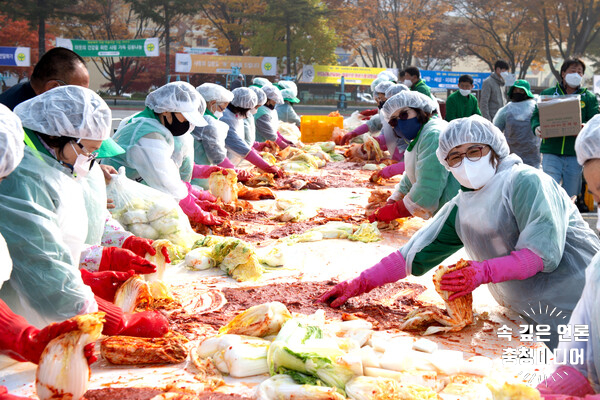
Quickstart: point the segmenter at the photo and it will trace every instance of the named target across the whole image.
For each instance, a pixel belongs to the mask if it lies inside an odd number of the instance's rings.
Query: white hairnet
[[[207,124],[202,115],[203,115],[206,108],[206,103],[204,99],[195,89],[192,85],[186,82],[178,81],[169,83],[151,92],[146,98],[145,105],[157,113],[170,112],[179,112],[193,125],[197,127],[207,126]]]
[[[269,85],[272,84],[268,79],[260,77],[255,77],[252,82],[253,84],[258,86],[261,87],[265,85]]]
[[[0,103],[0,179],[9,175],[17,166],[22,160],[24,152],[24,131],[18,116],[5,106]]]
[[[394,82],[390,81],[386,81],[379,83],[375,88],[374,93],[380,93],[385,94],[387,90],[393,86],[394,86]]]
[[[287,99],[292,99],[296,98],[297,94],[297,93],[294,92],[293,89],[286,88],[286,89],[281,90],[281,94],[284,100]]]
[[[408,91],[410,90],[406,85],[402,84],[394,84],[394,85],[388,88],[385,93],[385,97],[388,99],[395,95],[396,94],[402,91]]]
[[[449,167],[445,159],[451,150],[455,147],[463,144],[472,143],[488,144],[501,159],[509,155],[510,151],[504,135],[492,122],[478,115],[474,115],[470,117],[456,119],[450,122],[446,129],[441,132],[439,138],[439,145],[436,154],[441,164],[448,169]]]
[[[264,92],[266,95],[267,99],[275,101],[276,104],[282,104],[284,103],[282,95],[279,89],[276,87],[272,85],[266,85],[261,88]]]
[[[234,106],[246,109],[251,109],[257,106],[258,99],[254,91],[248,88],[244,87],[240,87],[233,90],[234,97],[231,102]]]
[[[229,103],[233,98],[233,94],[227,89],[220,85],[212,83],[204,83],[196,88],[196,89],[204,99],[207,103],[213,101],[220,103]]]
[[[284,89],[289,89],[293,92],[293,97],[297,97],[298,95],[298,90],[297,86],[293,81],[285,80],[281,80],[277,82],[278,85]]]
[[[397,77],[392,71],[386,70],[381,72],[377,75],[377,78],[384,78],[391,81],[397,81],[398,78]]]
[[[112,112],[104,100],[92,90],[78,86],[69,85],[54,88],[16,106],[14,111],[21,120],[24,127],[34,131],[52,136],[66,136],[76,138],[95,140],[103,140],[110,137]]]
[[[383,116],[386,121],[388,121],[393,113],[399,109],[406,107],[421,109],[428,113],[432,113],[437,109],[434,100],[427,96],[419,92],[413,91],[402,91],[397,94],[387,99],[387,100],[384,106],[381,110]]]
[[[575,147],[578,163],[583,166],[587,160],[600,158],[600,115],[596,115],[586,123],[584,128],[580,132],[575,141]]]
[[[261,106],[265,104],[267,100],[267,97],[265,93],[262,88],[255,86],[250,86],[249,89],[250,89],[256,94],[257,98],[257,106]]]
[[[371,87],[371,92],[375,93],[375,89],[377,86],[379,84],[383,82],[389,81],[390,80],[384,77],[379,77],[372,81],[370,88]]]

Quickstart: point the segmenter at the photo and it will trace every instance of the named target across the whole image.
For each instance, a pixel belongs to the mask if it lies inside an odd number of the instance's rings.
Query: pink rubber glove
[[[385,138],[386,137],[382,134],[373,137],[379,144],[381,150],[384,151],[388,150],[387,145]]]
[[[196,204],[197,199],[193,195],[189,194],[188,196],[180,201],[179,204],[183,211],[189,218],[192,222],[200,223],[206,225],[219,225],[225,222],[221,218],[203,210],[198,204]]]
[[[230,169],[235,169],[235,165],[227,158],[225,158],[218,166],[223,168]]]
[[[0,300],[0,354],[6,355],[20,362],[28,361],[37,364],[43,351],[50,341],[62,334],[77,329],[77,322],[72,320],[68,320],[58,323],[53,323],[40,330],[29,324],[23,317],[12,312],[6,303]],[[93,344],[84,347],[84,352],[89,364],[93,363],[96,359],[93,354]]]
[[[277,132],[277,136],[276,143],[281,149],[284,149],[290,146],[292,144],[284,138],[283,137],[279,132]]]
[[[441,285],[441,290],[456,292],[448,298],[451,300],[466,295],[482,284],[491,282],[496,283],[512,280],[523,280],[533,276],[544,269],[543,260],[529,249],[522,249],[513,252],[507,256],[495,258],[481,262],[473,261],[469,261],[469,266],[465,268],[445,274],[442,278]]]
[[[369,216],[369,221],[372,222],[379,221],[388,223],[394,220],[399,218],[403,218],[413,216],[404,204],[403,200],[399,200],[382,207],[375,211],[375,213]]]
[[[341,146],[342,145],[350,144],[348,143],[354,138],[369,131],[369,128],[367,124],[363,124],[356,128],[352,131],[348,133],[343,136],[340,142]]]
[[[209,191],[205,190],[198,190],[194,188],[191,184],[187,182],[183,182],[186,186],[188,190],[188,194],[189,194],[193,195],[196,199],[200,200],[205,201],[215,202],[217,199],[216,197],[212,195]],[[223,171],[224,174],[226,174],[226,171]]]
[[[164,336],[169,331],[169,323],[166,317],[156,310],[131,313],[124,313],[122,309],[112,303],[98,297],[96,297],[99,311],[106,312],[105,321],[102,333],[109,336],[118,335],[141,337],[147,337],[151,338]]]
[[[196,200],[196,204],[202,208],[202,210],[209,212],[213,211],[213,210],[217,212],[217,215],[221,217],[228,217],[230,214],[222,209],[219,205],[213,202],[211,202],[203,200]]]
[[[252,148],[257,151],[259,152],[263,151],[263,150],[266,146],[267,145],[266,142],[254,142]]]
[[[397,162],[399,163],[392,164],[388,166],[387,166],[380,171],[379,170],[379,175],[385,179],[389,179],[393,177],[394,176],[402,174],[405,170],[405,163],[403,162]]]
[[[283,178],[283,171],[276,166],[272,166],[262,159],[260,155],[255,151],[257,150],[252,149],[245,158],[247,160],[260,169],[268,173],[272,173],[277,178]]]
[[[594,394],[594,391],[587,378],[576,369],[570,366],[560,366],[550,377],[538,385],[537,388],[545,399],[550,399],[559,398],[559,395],[577,396],[582,397],[590,394]],[[589,396],[593,398],[597,396]]]
[[[218,172],[222,170],[223,170],[223,168],[218,166],[194,164],[193,170],[192,179],[208,179],[213,172]]]
[[[318,301],[323,303],[331,301],[330,307],[336,308],[345,303],[348,299],[370,291],[375,288],[383,285],[387,283],[395,282],[407,276],[405,260],[400,252],[393,252],[372,267],[364,271],[356,278],[352,280],[346,281],[340,283],[320,297]]]
[[[236,170],[238,181],[239,182],[245,182],[252,178],[254,176],[249,171],[240,169],[238,169]]]

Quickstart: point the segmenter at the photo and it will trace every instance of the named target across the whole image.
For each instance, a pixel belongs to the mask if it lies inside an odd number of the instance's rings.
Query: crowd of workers
[[[196,88],[185,82],[171,82],[148,94],[144,110],[122,121],[112,136],[111,111],[102,98],[87,88],[90,79],[83,59],[68,49],[56,48],[43,55],[29,80],[0,95],[0,243],[0,353],[21,361],[38,362],[45,345],[57,335],[76,328],[68,317],[100,310],[106,313],[103,334],[160,337],[168,331],[168,321],[159,311],[125,313],[112,303],[117,287],[135,273],[152,273],[157,269],[144,255],[157,253],[150,240],[129,233],[110,215],[106,184],[121,166],[128,177],[173,197],[191,221],[207,225],[221,224],[226,216],[207,189],[207,178],[215,171],[234,170],[241,182],[250,176],[239,164],[244,160],[277,178],[284,172],[263,160],[259,153],[269,140],[284,148],[291,145],[278,131],[279,120],[301,124],[291,105],[298,102],[297,86],[291,81],[272,82],[256,77],[249,88],[242,85],[232,90],[207,82]],[[580,84],[586,66],[579,60],[566,60],[561,69],[561,82],[542,94],[580,94],[584,127],[577,137],[542,139],[536,102],[527,81],[517,79],[506,91],[511,102],[505,104],[503,87],[508,66],[500,60],[483,84],[480,102],[472,95],[473,79],[466,75],[459,78],[459,90],[448,97],[445,120],[440,117],[440,107],[415,66],[405,69],[402,79],[386,71],[371,86],[379,106],[368,122],[345,135],[343,144],[366,132],[382,131],[375,139],[396,162],[378,172],[384,179],[404,174],[387,203],[370,218],[386,222],[399,218],[415,216],[430,220],[409,242],[352,280],[342,282],[319,298],[336,308],[352,297],[413,274],[421,276],[463,247],[470,258],[468,267],[444,275],[441,289],[454,292],[451,299],[465,295],[485,283],[498,303],[519,312],[538,302],[561,310],[577,323],[590,325],[586,364],[560,367],[569,373],[559,383],[548,381],[538,388],[549,399],[556,395],[585,396],[599,391],[600,341],[596,335],[600,321],[597,286],[600,281],[600,241],[584,220],[572,200],[583,174],[596,201],[600,200],[600,120],[597,99]],[[551,326],[550,348],[559,347],[557,321],[543,314],[523,317],[533,325]],[[95,359],[92,348],[85,348],[90,364]],[[0,391],[1,400],[19,398]]]

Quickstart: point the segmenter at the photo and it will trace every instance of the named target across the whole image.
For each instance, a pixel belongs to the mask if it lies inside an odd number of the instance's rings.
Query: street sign
[[[30,55],[30,47],[0,47],[0,66],[10,66],[27,67],[31,66]]]
[[[380,72],[388,70],[394,72],[397,76],[397,69],[378,68],[358,67],[323,65],[304,65],[300,82],[307,83],[341,84],[343,75],[346,85],[370,85]]]
[[[224,74],[231,74],[233,67],[239,67],[242,74],[251,75],[273,76],[277,75],[277,57],[271,57],[232,56],[220,56],[180,53],[176,53],[176,72],[185,73]]]
[[[421,78],[425,80],[426,84],[433,89],[458,89],[458,80],[461,75],[470,75],[474,81],[474,90],[481,90],[482,81],[488,77],[491,73],[464,72],[446,71],[420,70]]]
[[[125,40],[85,40],[56,38],[56,47],[63,47],[72,50],[82,57],[155,57],[159,56],[159,43],[158,38],[137,39]]]

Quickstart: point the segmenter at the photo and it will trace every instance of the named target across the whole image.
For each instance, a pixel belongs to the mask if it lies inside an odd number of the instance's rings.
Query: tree
[[[143,18],[148,18],[154,22],[157,26],[162,28],[163,36],[163,40],[165,47],[166,60],[165,67],[165,81],[171,73],[171,60],[170,53],[171,37],[171,27],[175,26],[182,17],[193,16],[197,13],[200,2],[199,0],[124,0],[131,5],[137,14]]]
[[[545,51],[546,59],[555,77],[560,80],[560,74],[554,65],[553,57],[557,55],[564,59],[582,56],[590,44],[597,38],[600,27],[600,1],[596,0],[533,0],[537,11],[538,25],[544,36],[543,40]]]
[[[286,71],[288,75],[292,73],[297,76],[298,68],[298,63],[305,64],[316,62],[322,62],[335,63],[334,51],[338,43],[334,30],[328,27],[327,17],[332,14],[324,4],[317,0],[266,0],[267,5],[264,13],[249,16],[253,21],[253,35],[247,39],[252,55],[270,55],[286,57]],[[285,42],[285,48],[281,47]]]
[[[459,48],[459,44],[456,39],[461,32],[460,28],[453,19],[449,19],[433,24],[431,28],[432,32],[430,36],[424,40],[420,50],[416,52],[416,66],[425,70],[450,70],[452,65],[452,59],[456,57]]]
[[[31,60],[32,62],[30,67],[0,67],[5,71],[17,75],[19,81],[31,75],[35,63],[34,60],[37,60],[37,33],[29,29],[28,22],[23,20],[19,21],[15,21],[5,16],[0,16],[0,43],[7,46],[16,46],[31,47]],[[2,88],[4,91],[4,80],[2,80]]]
[[[80,5],[80,0],[20,0],[18,1],[0,1],[0,11],[12,18],[18,20],[25,20],[29,22],[31,29],[37,29],[38,33],[38,49],[40,58],[45,53],[46,47],[46,22],[53,19],[64,19],[72,17],[77,17],[81,19],[95,19],[93,14],[86,12],[79,14],[73,11],[74,6]]]
[[[463,26],[459,41],[469,54],[473,55],[488,64],[491,70],[495,61],[501,59],[507,61],[513,74],[519,69],[519,79],[524,78],[530,66],[540,54],[543,44],[542,31],[535,25],[534,12],[531,0],[453,0],[456,13],[465,20],[459,23]]]
[[[196,22],[207,30],[205,31],[218,49],[220,54],[242,55],[248,51],[244,38],[250,36],[251,32],[248,15],[256,15],[265,11],[266,3],[262,0],[206,0],[199,3],[200,19]]]
[[[151,25],[150,19],[146,16],[139,16],[131,6],[122,0],[90,0],[85,4],[86,9],[100,17],[94,21],[83,21],[75,20],[70,24],[65,24],[65,30],[76,37],[97,40],[109,40],[136,39],[160,36],[160,27]],[[110,81],[110,85],[118,95],[128,91],[134,80],[147,66],[144,58],[138,57],[98,57],[91,60],[97,67]]]

